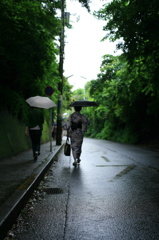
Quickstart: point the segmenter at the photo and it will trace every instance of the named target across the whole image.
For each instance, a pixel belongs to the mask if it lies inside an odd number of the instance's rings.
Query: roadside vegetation
[[[117,49],[121,49],[124,53],[120,56],[103,55],[100,72],[97,79],[91,81],[88,88],[90,97],[99,103],[99,107],[95,109],[87,109],[86,111],[91,121],[91,125],[89,129],[88,135],[96,138],[107,139],[115,141],[131,143],[149,143],[158,144],[159,140],[159,130],[158,126],[159,118],[159,42],[158,27],[159,19],[158,15],[159,9],[159,2],[156,0],[151,1],[133,0],[128,1],[124,0],[118,1],[114,0],[94,14],[97,18],[105,20],[106,24],[104,28],[106,32],[106,37],[112,41],[118,40]]]
[[[87,134],[90,137],[130,143],[135,143],[159,141],[159,130],[158,126],[159,118],[159,38],[158,29],[159,19],[158,15],[159,9],[159,1],[137,0],[121,0],[119,1],[113,0],[95,13],[95,17],[105,21],[105,25],[104,30],[106,33],[105,37],[112,41],[118,40],[117,49],[121,49],[124,53],[119,56],[107,55],[107,45],[103,51],[103,59],[98,77],[87,83],[85,87],[85,98],[88,100],[95,100],[100,106],[93,108],[85,108],[83,111],[91,121]],[[61,8],[60,1],[43,0],[28,1],[20,0],[1,0],[0,9],[0,31],[1,35],[0,42],[0,111],[7,111],[21,122],[24,121],[26,112],[28,107],[25,101],[28,97],[38,95],[45,96],[45,87],[50,86],[54,87],[54,92],[51,98],[56,103],[59,94],[58,89],[58,83],[60,82],[59,65],[59,40],[61,25],[61,20],[56,13]],[[78,89],[72,93],[70,85],[65,77],[64,79],[63,100],[63,112],[70,111],[69,105],[71,101],[83,99],[83,89]],[[78,1],[89,10],[91,3],[87,0]],[[48,110],[44,113],[49,122]],[[56,109],[54,108],[53,115],[56,116]]]

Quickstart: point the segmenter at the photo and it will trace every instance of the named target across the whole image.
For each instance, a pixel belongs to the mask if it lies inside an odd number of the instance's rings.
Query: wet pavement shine
[[[50,151],[50,142],[41,146],[41,153],[36,162],[33,160],[32,151],[33,150],[29,150],[18,154],[12,157],[4,159],[0,161],[0,239],[4,239],[6,233],[12,225],[29,198],[44,176],[44,175],[51,165],[62,146],[56,146],[54,141],[52,144],[52,151]]]
[[[23,230],[15,232],[15,239],[18,240],[82,240],[142,240],[159,239],[159,151],[155,151],[132,145],[115,143],[108,141],[84,138],[83,148],[80,165],[76,167],[72,166],[72,157],[65,157],[62,149],[57,156],[57,161],[52,164],[39,187],[44,194],[35,204],[23,213]]]

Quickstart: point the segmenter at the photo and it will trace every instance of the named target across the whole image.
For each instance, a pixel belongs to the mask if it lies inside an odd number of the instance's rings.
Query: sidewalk
[[[36,162],[33,159],[32,154],[32,150],[27,151],[19,154],[13,157],[5,159],[0,161],[0,240],[3,240],[7,232],[10,228],[19,214],[21,210],[29,198],[32,193],[43,177],[44,175],[50,167],[59,151],[60,151],[63,145],[59,146],[56,146],[53,140],[52,147],[52,152],[50,152],[50,142],[45,144],[41,145],[41,153]]]

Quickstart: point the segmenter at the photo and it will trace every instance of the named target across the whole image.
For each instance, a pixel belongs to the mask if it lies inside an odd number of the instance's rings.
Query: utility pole
[[[64,12],[65,6],[65,0],[61,0],[61,21],[62,23],[60,37],[60,55],[59,64],[60,82],[58,84],[59,95],[58,97],[57,114],[57,130],[56,141],[56,145],[61,145],[62,137],[62,104],[63,86],[63,82],[64,78],[63,73],[64,53],[64,38],[65,20]]]

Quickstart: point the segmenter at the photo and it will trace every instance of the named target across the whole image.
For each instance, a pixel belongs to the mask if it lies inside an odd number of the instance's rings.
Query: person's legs
[[[41,134],[41,130],[30,130],[29,132],[32,143],[32,147],[34,160],[37,160],[38,155],[40,155],[40,144]]]
[[[29,130],[29,134],[31,139],[32,144],[33,158],[35,155],[36,147],[36,143],[35,130]]]
[[[74,132],[74,134],[72,134],[71,139],[71,144],[72,152],[74,160],[74,161],[73,165],[75,166],[78,162],[79,164],[81,160],[80,159],[81,152],[83,140],[83,136],[79,135]]]
[[[37,154],[40,155],[40,146],[41,134],[41,130],[35,130],[35,151],[39,153]]]

